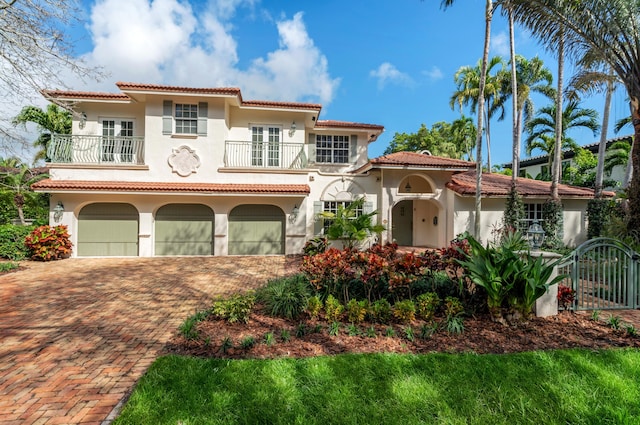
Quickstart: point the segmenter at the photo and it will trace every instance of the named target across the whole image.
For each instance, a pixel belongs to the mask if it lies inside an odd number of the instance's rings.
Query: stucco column
[[[548,288],[544,295],[537,300],[534,307],[534,311],[537,317],[545,317],[559,314],[558,313],[558,302],[557,298],[558,290],[558,284],[556,283]],[[538,256],[543,258],[545,264],[553,262],[562,257],[561,255],[556,253],[543,251],[531,251],[532,258]],[[559,274],[557,264],[548,280],[551,281]]]

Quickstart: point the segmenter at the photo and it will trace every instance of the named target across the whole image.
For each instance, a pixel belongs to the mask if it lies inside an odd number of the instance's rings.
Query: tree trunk
[[[520,109],[518,105],[517,69],[516,65],[515,46],[514,25],[513,12],[511,6],[508,9],[509,30],[510,44],[511,70],[512,102],[513,106],[512,114],[513,120],[513,135],[512,168],[512,183],[515,187],[517,183],[517,178],[519,174],[520,142],[520,134],[519,113]]]
[[[482,62],[481,76],[479,86],[478,113],[478,119],[476,147],[476,171],[477,175],[476,184],[475,207],[474,228],[474,235],[477,240],[480,240],[480,228],[481,202],[482,196],[481,192],[482,186],[482,141],[483,125],[484,103],[484,91],[486,83],[486,78],[481,77],[486,76],[489,54],[491,25],[493,10],[493,5],[492,0],[486,0],[485,19],[485,29],[484,48]]]
[[[606,150],[609,118],[611,105],[612,93],[614,89],[613,82],[607,80],[607,85],[605,97],[605,101],[599,147],[598,148],[598,161],[596,170],[595,193],[595,198],[602,198],[604,175],[604,166]]]
[[[634,140],[631,152],[632,166],[632,176],[628,191],[629,207],[629,219],[627,228],[629,233],[635,233],[637,237],[640,237],[638,233],[640,228],[640,121],[639,100],[637,96],[633,96],[631,101],[632,107],[632,121],[634,128]]]
[[[561,28],[559,35],[560,38],[558,46],[558,76],[556,102],[556,122],[555,137],[554,158],[552,174],[551,191],[551,198],[555,201],[560,201],[558,191],[558,186],[561,178],[562,170],[562,141],[563,127],[562,123],[563,115],[563,96],[564,50],[564,33]]]

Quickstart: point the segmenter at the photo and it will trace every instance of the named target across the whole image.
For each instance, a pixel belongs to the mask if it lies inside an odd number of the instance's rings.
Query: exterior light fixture
[[[87,120],[87,116],[85,112],[82,112],[80,115],[79,127],[80,129],[84,129]]]
[[[289,137],[293,137],[293,136],[295,133],[297,127],[295,121],[293,121],[290,127],[289,132]]]
[[[53,217],[55,222],[60,222],[62,218],[64,211],[64,206],[61,201],[58,201],[57,204],[53,209],[54,213]]]
[[[297,205],[298,204],[296,204],[290,214],[289,219],[290,223],[294,223],[296,220],[299,214],[299,209]]]
[[[411,192],[412,187],[408,181],[404,188],[405,192]]]
[[[529,243],[533,250],[539,250],[541,247],[544,239],[545,233],[542,227],[539,223],[537,219],[532,221],[532,223],[527,232]]]

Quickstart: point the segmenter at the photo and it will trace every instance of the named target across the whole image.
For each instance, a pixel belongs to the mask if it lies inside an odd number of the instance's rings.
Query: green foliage
[[[376,338],[377,336],[376,330],[374,326],[368,326],[365,332],[365,336],[369,337],[370,338]]]
[[[296,337],[301,338],[307,335],[308,331],[309,331],[307,326],[306,323],[302,322],[301,322],[297,325],[296,330]]]
[[[344,311],[344,306],[340,303],[341,302],[330,294],[325,301],[325,313],[327,321],[335,322],[339,321]]]
[[[507,229],[519,229],[520,227],[521,220],[525,218],[524,203],[520,194],[517,189],[517,186],[512,184],[505,205],[505,209],[503,217],[503,227]]]
[[[324,253],[328,248],[329,243],[327,238],[323,236],[316,236],[306,242],[303,248],[303,254],[306,256],[310,256],[318,254]]]
[[[306,310],[310,317],[315,319],[316,318],[317,318],[322,308],[322,302],[318,296],[314,295],[309,298],[307,302],[307,306]]]
[[[439,326],[437,322],[433,321],[432,322],[423,324],[420,329],[420,338],[423,339],[428,339],[432,337],[435,332],[437,332]]]
[[[19,268],[19,264],[14,262],[2,262],[4,263],[0,263],[0,273],[3,273],[18,269]]]
[[[396,302],[393,307],[393,316],[400,322],[406,324],[412,322],[415,318],[416,309],[414,304],[412,300],[407,299],[400,301]]]
[[[256,293],[256,299],[264,304],[266,310],[270,315],[290,319],[296,319],[304,312],[308,305],[308,301],[310,296],[310,287],[305,275],[298,274],[269,281],[266,286],[259,289]]]
[[[359,301],[355,299],[351,299],[346,306],[346,312],[348,321],[355,324],[360,323],[364,320],[368,308],[368,304],[365,300]]]
[[[230,323],[234,323],[239,322],[248,323],[251,311],[255,303],[256,298],[253,293],[250,292],[245,294],[237,294],[233,295],[227,299],[218,299],[213,301],[211,313],[214,317],[220,318],[226,320]]]
[[[437,310],[440,305],[441,300],[435,292],[428,292],[418,296],[415,303],[416,307],[416,313],[418,317],[428,321],[432,321]]]
[[[414,333],[414,332],[411,326],[408,326],[404,328],[405,338],[410,341],[413,342],[415,338]]]
[[[563,244],[562,239],[563,223],[564,225],[563,216],[563,204],[559,201],[554,201],[553,199],[549,199],[542,205],[542,218],[543,220],[541,224],[545,233],[543,245],[544,248],[553,249],[559,249]]]
[[[458,335],[463,333],[465,328],[464,327],[464,321],[462,317],[458,316],[447,316],[446,321],[446,329],[448,333]]]
[[[71,253],[72,245],[67,230],[67,226],[59,225],[54,227],[45,225],[33,230],[25,239],[24,245],[28,248],[31,259],[42,261],[49,261],[67,258]]]
[[[39,194],[34,193],[31,189],[31,185],[47,177],[47,173],[42,173],[35,169],[31,169],[27,166],[23,164],[19,164],[16,168],[8,168],[0,174],[0,193],[5,194],[4,199],[11,198],[21,224],[25,225],[25,205],[36,205],[44,198]]]
[[[348,336],[356,336],[360,335],[360,331],[356,325],[352,323],[347,326],[347,332]]]
[[[194,340],[199,338],[199,333],[197,329],[197,324],[201,322],[206,319],[209,315],[209,311],[200,311],[189,317],[179,326],[179,332],[185,339],[190,340]]]
[[[427,129],[424,123],[416,133],[396,133],[384,153],[385,155],[390,153],[403,151],[418,152],[427,150],[434,155],[458,159],[462,159],[466,155],[469,160],[473,157],[472,152],[476,142],[477,129],[471,118],[464,116],[450,123],[444,122],[438,122],[432,125],[431,129]]]
[[[223,354],[226,354],[232,347],[233,349],[233,343],[232,339],[228,336],[226,336],[222,341],[221,343],[220,350]]]
[[[379,233],[385,230],[384,226],[378,224],[374,224],[373,220],[377,213],[376,211],[358,214],[364,207],[365,197],[360,197],[346,206],[339,205],[336,213],[326,211],[319,214],[319,218],[330,220],[330,224],[326,232],[327,237],[331,240],[342,240],[347,248],[353,248],[355,244],[364,240],[372,234]]]
[[[385,336],[390,338],[395,337],[396,333],[393,327],[390,326],[386,328],[385,332]]]
[[[280,333],[280,337],[283,342],[287,342],[289,341],[291,337],[290,332],[288,329],[282,329]]]
[[[636,337],[638,334],[637,330],[634,326],[633,324],[625,324],[624,326],[624,330],[627,336],[634,337]]]
[[[0,226],[0,257],[12,260],[22,260],[28,257],[29,252],[25,244],[25,239],[28,234],[32,232],[35,228],[34,226],[23,226],[8,224]]]
[[[273,332],[269,332],[264,335],[264,341],[265,345],[270,346],[272,346],[275,342],[275,338]]]
[[[464,313],[464,308],[462,304],[458,298],[452,297],[447,297],[445,300],[445,315],[447,318],[451,317],[455,317],[459,316]]]
[[[330,336],[337,336],[339,335],[340,323],[335,321],[329,325],[329,329],[328,332]]]
[[[255,344],[255,338],[252,336],[250,335],[243,338],[240,345],[244,349],[251,349]]]
[[[392,314],[392,308],[388,300],[383,298],[374,302],[371,306],[369,313],[370,313],[372,320],[379,323],[386,324],[391,320]]]
[[[599,310],[593,310],[590,317],[592,321],[599,321],[600,315],[601,315],[601,311]]]
[[[615,204],[610,200],[600,198],[602,199],[593,199],[589,200],[587,207],[588,224],[587,235],[587,239],[592,239],[603,235],[606,223],[609,222]]]
[[[575,155],[568,167],[563,168],[562,183],[570,185],[582,187],[595,188],[596,171],[597,163],[597,157],[590,151],[581,147],[576,149],[575,150]],[[605,186],[609,185],[607,181]]]
[[[620,329],[621,325],[621,320],[619,316],[615,316],[610,314],[606,322],[608,326],[609,326],[613,329],[616,330]]]

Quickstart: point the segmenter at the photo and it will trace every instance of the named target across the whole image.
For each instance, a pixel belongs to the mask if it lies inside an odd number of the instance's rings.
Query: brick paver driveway
[[[114,418],[114,410],[153,361],[181,322],[197,309],[207,305],[213,296],[252,288],[269,278],[282,275],[292,270],[287,259],[280,256],[268,257],[227,257],[70,259],[49,263],[24,262],[24,270],[0,276],[0,424],[57,424],[100,423]]]

